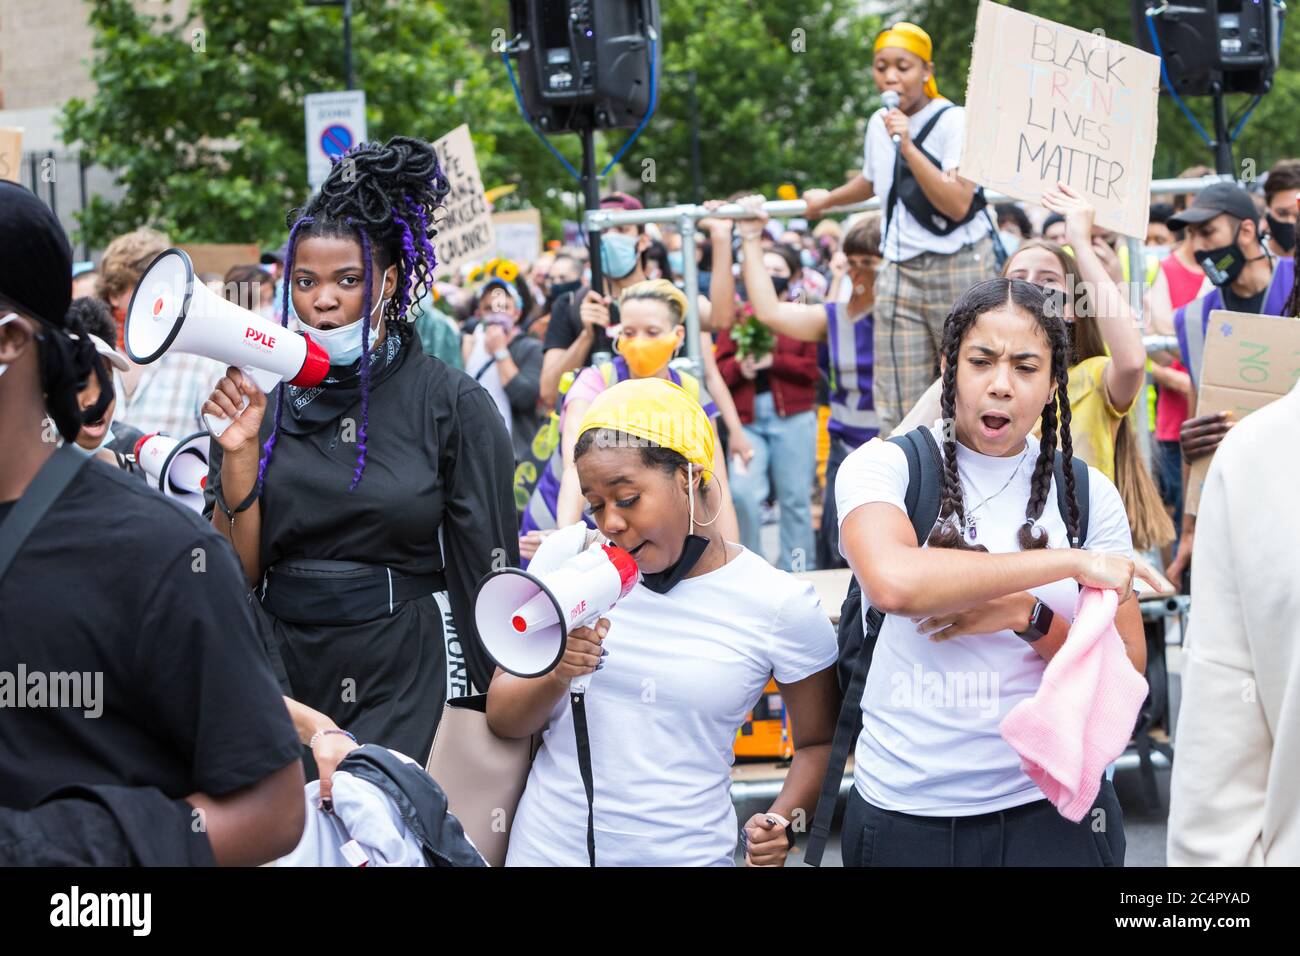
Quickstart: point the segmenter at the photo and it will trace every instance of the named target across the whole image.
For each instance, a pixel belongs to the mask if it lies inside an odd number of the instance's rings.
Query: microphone
[[[881,100],[882,104],[886,110],[899,109],[900,99],[898,92],[893,90],[886,90],[881,93]],[[893,134],[890,139],[896,148],[901,144],[901,137],[897,134]]]

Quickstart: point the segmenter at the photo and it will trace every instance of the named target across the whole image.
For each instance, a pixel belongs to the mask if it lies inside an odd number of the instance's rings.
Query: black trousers
[[[1103,779],[1095,804],[1077,825],[1063,818],[1046,798],[1008,810],[963,817],[924,817],[881,809],[867,802],[854,787],[850,792],[842,830],[842,857],[845,866],[1076,866],[1080,867],[1123,866],[1125,847],[1122,811],[1111,782]]]
[[[826,481],[821,522],[816,539],[816,567],[821,570],[835,568],[847,568],[849,563],[839,554],[838,541],[839,537],[835,491],[835,486],[838,470],[852,449],[838,436],[832,435],[826,471]]]

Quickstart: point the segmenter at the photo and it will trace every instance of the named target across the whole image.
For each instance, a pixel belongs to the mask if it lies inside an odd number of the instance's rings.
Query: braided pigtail
[[[986,551],[984,546],[971,544],[965,537],[965,508],[964,495],[957,463],[957,443],[954,426],[956,411],[956,380],[961,342],[978,315],[955,307],[945,322],[943,344],[943,368],[941,394],[941,409],[944,426],[942,447],[943,469],[939,517],[926,542],[931,547]]]
[[[1071,409],[1068,394],[1068,369],[1063,361],[1056,374],[1057,390],[1057,401],[1060,411],[1060,440],[1067,497],[1067,513],[1065,519],[1069,541],[1072,547],[1078,547],[1081,527],[1081,514],[1076,492],[1076,485],[1073,466],[1073,456],[1071,430]]]

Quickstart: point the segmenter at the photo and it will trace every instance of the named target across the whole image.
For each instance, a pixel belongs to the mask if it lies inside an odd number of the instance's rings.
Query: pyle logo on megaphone
[[[172,350],[206,357],[246,370],[263,391],[268,391],[282,380],[303,388],[318,385],[329,371],[329,356],[319,345],[217,295],[195,277],[193,263],[184,251],[173,247],[156,256],[141,278],[129,303],[123,338],[129,357],[139,364],[151,364]],[[231,421],[204,416],[213,435],[220,435]]]
[[[271,352],[274,348],[276,341],[275,337],[253,327],[249,327],[245,333],[245,338],[253,346],[260,349],[265,352]]]
[[[573,628],[589,626],[629,593],[640,577],[635,560],[626,550],[610,545],[601,545],[576,554],[546,574],[534,575],[516,568],[506,568],[486,576],[479,586],[475,602],[475,618],[480,638],[491,659],[505,671],[523,677],[540,677],[554,669],[562,658],[568,634]]]

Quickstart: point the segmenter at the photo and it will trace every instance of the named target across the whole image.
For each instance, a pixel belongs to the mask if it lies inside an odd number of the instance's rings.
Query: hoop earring
[[[691,512],[692,532],[695,525],[703,528],[712,526],[717,520],[720,515],[721,509],[721,499],[718,507],[715,511],[714,515],[708,522],[696,522],[694,518],[694,511],[693,496],[694,486],[693,483],[690,487],[692,494]],[[702,477],[706,472],[710,475],[713,474],[711,470],[707,469],[701,469]],[[688,482],[690,479],[690,464],[688,461]],[[706,494],[703,490],[701,493]]]

